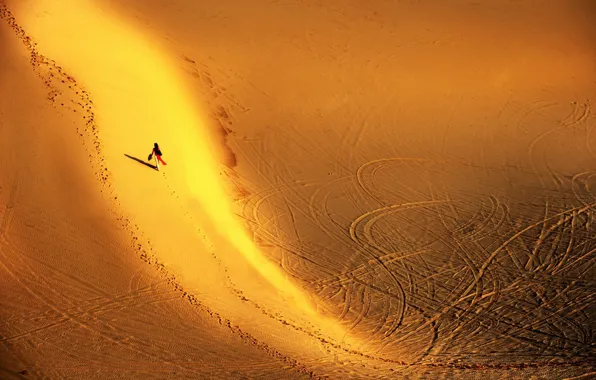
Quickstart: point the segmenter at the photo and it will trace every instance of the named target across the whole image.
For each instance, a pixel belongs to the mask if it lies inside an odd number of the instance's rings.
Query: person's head
[[[154,143],[154,147],[156,148],[159,148],[158,143]]]

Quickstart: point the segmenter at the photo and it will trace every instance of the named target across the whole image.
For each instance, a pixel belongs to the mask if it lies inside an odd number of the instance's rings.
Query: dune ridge
[[[102,156],[101,143],[98,137],[98,127],[93,110],[93,102],[88,91],[78,84],[75,78],[66,73],[63,68],[54,61],[39,53],[33,40],[18,24],[16,19],[3,2],[0,6],[0,18],[6,21],[9,26],[19,38],[30,54],[30,61],[31,67],[43,82],[47,95],[47,100],[51,102],[54,108],[64,109],[68,112],[84,114],[84,126],[75,125],[76,131],[87,151],[91,166],[95,169],[93,173],[101,187],[101,192],[105,193],[104,201],[113,203],[118,206],[117,197],[110,196],[112,187],[104,160]],[[137,226],[113,206],[106,209],[112,212],[115,218],[130,237],[130,248],[138,252],[138,257],[151,266],[158,272],[179,297],[185,299],[191,306],[196,307],[230,332],[242,339],[246,343],[255,347],[270,356],[281,361],[297,372],[307,374],[309,378],[320,378],[302,364],[264,343],[259,341],[226,318],[204,305],[192,294],[186,291],[183,287],[158,259],[152,252],[152,248]],[[2,342],[10,341],[18,337],[2,338]],[[32,372],[24,370],[24,374]],[[74,99],[69,99],[72,95]]]

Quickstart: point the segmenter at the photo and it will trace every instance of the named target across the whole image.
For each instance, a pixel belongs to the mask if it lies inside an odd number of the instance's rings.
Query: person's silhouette
[[[152,154],[155,158],[156,169],[159,171],[159,163],[164,164],[162,165],[167,165],[167,164],[162,158],[162,153],[159,147],[158,143],[154,143],[154,147],[152,151]]]

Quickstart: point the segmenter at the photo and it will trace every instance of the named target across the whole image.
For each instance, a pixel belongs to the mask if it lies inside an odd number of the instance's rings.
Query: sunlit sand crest
[[[99,124],[115,124],[123,128],[131,124],[151,126],[159,126],[152,129],[164,131],[156,137],[157,141],[176,141],[175,148],[184,160],[187,184],[218,230],[256,270],[286,297],[293,301],[288,307],[297,306],[310,322],[322,328],[328,336],[346,342],[345,332],[338,324],[317,314],[307,296],[298,288],[271,262],[262,254],[232,212],[231,203],[219,178],[218,164],[204,134],[204,122],[192,103],[172,63],[164,52],[149,43],[142,35],[112,15],[105,12],[89,1],[77,0],[54,1],[38,0],[35,7],[27,6],[27,24],[34,36],[43,36],[42,53],[50,56],[69,57],[68,66],[76,69],[77,77],[91,93],[98,109]],[[111,89],[106,85],[108,77],[111,83],[118,82],[122,84],[122,88]],[[126,90],[127,86],[135,87],[134,99],[130,99]],[[51,17],[37,17],[42,10],[51,12]]]

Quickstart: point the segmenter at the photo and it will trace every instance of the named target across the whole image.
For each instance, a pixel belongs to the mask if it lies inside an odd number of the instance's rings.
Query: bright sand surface
[[[169,1],[7,0],[2,14],[0,70],[0,169],[1,373],[3,377],[64,378],[419,378],[463,377],[468,378],[589,377],[595,366],[595,213],[596,121],[590,107],[596,96],[596,28],[591,22],[595,7],[588,1],[447,2],[431,1]],[[146,158],[156,140],[168,165],[156,172]]]

